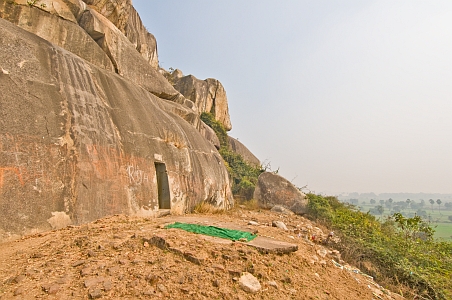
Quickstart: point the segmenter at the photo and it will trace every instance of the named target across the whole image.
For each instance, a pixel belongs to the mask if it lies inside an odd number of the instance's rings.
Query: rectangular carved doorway
[[[159,209],[170,209],[170,194],[168,177],[166,167],[167,166],[163,163],[157,163],[156,161],[155,165],[157,180],[158,189],[158,193]]]

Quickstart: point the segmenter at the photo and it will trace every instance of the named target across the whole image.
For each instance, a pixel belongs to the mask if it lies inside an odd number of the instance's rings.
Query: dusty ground
[[[231,212],[220,214],[200,214],[177,217],[168,216],[156,219],[145,219],[120,216],[105,218],[89,224],[29,236],[16,241],[0,244],[0,299],[32,299],[36,298],[55,299],[144,299],[151,298],[174,299],[361,299],[403,299],[385,290],[357,270],[340,260],[339,254],[331,251],[324,245],[313,243],[305,238],[307,232],[322,234],[315,224],[299,216],[289,216],[267,211],[252,211],[238,209]],[[295,244],[299,250],[289,254],[262,253],[244,243],[210,238],[176,229],[164,229],[162,225],[180,221],[257,231],[259,236]],[[259,280],[262,288],[256,293],[244,292],[238,281],[243,272],[249,272]],[[272,227],[271,223],[276,220],[283,221],[289,230]],[[260,225],[248,225],[249,220],[257,221]],[[346,267],[341,268],[333,263],[333,259]]]

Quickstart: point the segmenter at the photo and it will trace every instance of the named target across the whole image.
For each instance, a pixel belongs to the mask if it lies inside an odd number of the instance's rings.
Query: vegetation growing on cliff
[[[232,191],[235,196],[243,197],[248,200],[252,199],[255,187],[257,183],[258,176],[264,171],[262,167],[258,166],[254,166],[246,162],[243,157],[230,149],[227,132],[222,124],[216,120],[213,114],[204,112],[200,116],[202,121],[214,130],[220,142],[220,148],[219,152],[223,158],[232,182]]]
[[[450,279],[452,275],[452,243],[441,241],[434,241],[433,236],[433,229],[421,217],[406,218],[399,214],[395,214],[383,222],[378,221],[375,217],[368,213],[359,212],[354,206],[342,203],[335,197],[325,197],[308,193],[309,203],[309,213],[310,217],[333,229],[341,237],[341,242],[337,245],[342,254],[344,259],[359,266],[380,281],[384,278],[391,278],[387,283],[397,287],[401,284],[406,285],[417,291],[422,299],[452,299],[452,283]]]

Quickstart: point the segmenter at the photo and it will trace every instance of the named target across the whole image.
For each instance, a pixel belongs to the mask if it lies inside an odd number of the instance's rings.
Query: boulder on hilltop
[[[290,182],[281,176],[272,172],[264,172],[259,177],[254,193],[254,199],[256,199],[260,207],[271,209],[276,205],[281,205],[291,210],[295,213],[301,215],[305,214],[307,211],[308,200],[305,194],[303,193]]]

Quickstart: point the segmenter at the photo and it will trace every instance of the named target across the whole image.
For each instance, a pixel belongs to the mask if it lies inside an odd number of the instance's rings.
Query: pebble
[[[220,287],[220,281],[217,279],[215,279],[212,283],[213,286],[216,287]]]
[[[254,293],[258,292],[261,288],[261,286],[258,280],[252,274],[245,272],[244,273],[241,277],[240,276],[239,283],[240,287],[245,291],[250,293]]]
[[[92,290],[89,293],[90,298],[93,299],[101,298],[102,296],[103,295],[101,290],[97,288]]]
[[[211,266],[213,267],[212,268],[222,271],[225,271],[225,267],[223,265],[215,264]]]
[[[106,291],[110,291],[112,288],[112,282],[109,278],[108,280],[105,280],[103,284],[105,292]]]
[[[93,277],[95,278],[90,278],[85,280],[84,282],[84,286],[87,288],[89,288],[98,284],[99,283],[104,281],[105,279],[102,277]]]
[[[22,274],[17,276],[13,279],[14,284],[15,283],[19,283],[21,282],[26,278],[25,275]]]
[[[287,283],[288,284],[292,283],[292,281],[290,277],[285,277],[282,281],[283,283]]]
[[[43,290],[47,293],[51,295],[57,293],[60,287],[58,284],[43,284],[42,287]]]
[[[14,292],[14,296],[22,295],[25,291],[25,288],[24,287],[21,287],[17,288]]]
[[[326,249],[322,248],[323,249],[319,249],[318,248],[317,253],[320,257],[325,258],[328,253],[328,251]]]
[[[80,272],[80,274],[82,277],[85,276],[90,275],[92,272],[90,268],[86,267],[87,268],[83,268]]]
[[[276,281],[268,281],[268,285],[273,287],[277,289],[278,289],[278,285],[277,285]]]
[[[148,287],[147,289],[143,291],[143,295],[149,296],[157,294],[156,293],[156,292],[154,288],[152,287]]]
[[[162,284],[158,284],[157,287],[159,291],[165,294],[169,293],[168,292],[166,287]]]
[[[233,269],[229,269],[228,272],[231,276],[236,277],[241,275],[241,271],[235,270]]]
[[[281,221],[273,221],[272,224],[273,227],[276,227],[284,230],[288,230],[288,229],[285,224]]]
[[[159,277],[153,274],[149,274],[145,276],[146,281],[148,281],[150,285],[155,285],[159,281]]]
[[[76,261],[76,262],[72,264],[72,267],[76,267],[82,265],[86,263],[86,260],[80,260]]]

